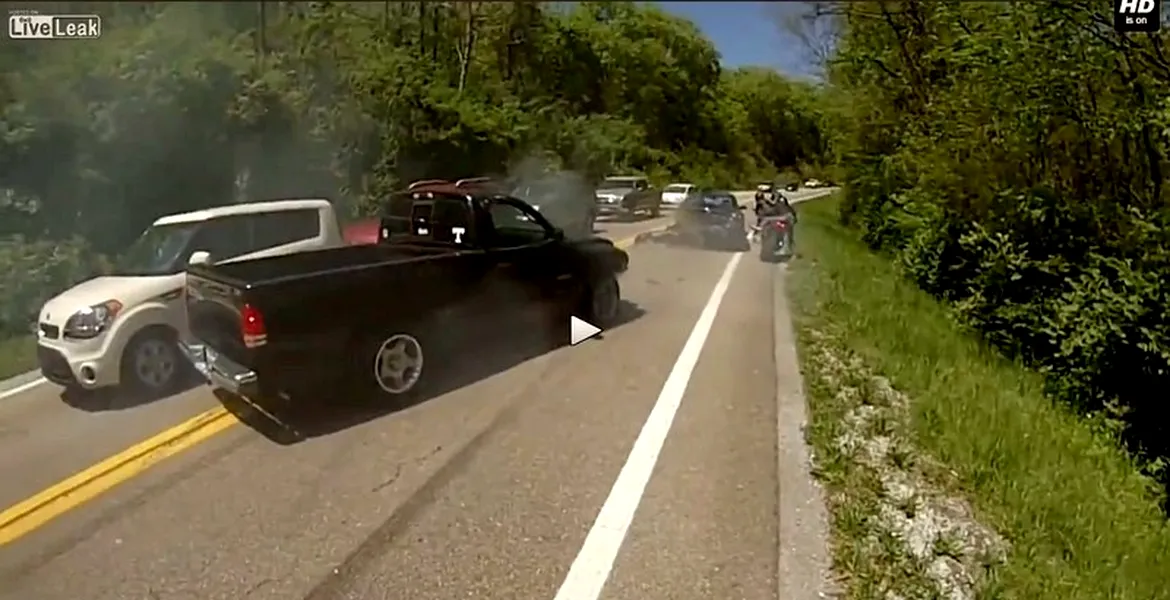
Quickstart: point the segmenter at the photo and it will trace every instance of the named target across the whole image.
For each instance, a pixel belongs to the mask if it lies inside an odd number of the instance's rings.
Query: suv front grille
[[[60,328],[57,326],[44,323],[39,323],[39,330],[44,338],[56,340],[60,335]]]

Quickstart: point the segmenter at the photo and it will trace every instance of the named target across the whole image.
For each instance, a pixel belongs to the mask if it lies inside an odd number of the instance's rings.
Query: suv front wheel
[[[174,390],[186,372],[185,368],[186,364],[179,354],[176,335],[168,329],[161,327],[152,327],[137,333],[124,350],[121,361],[121,381],[123,385],[137,392],[157,395]]]

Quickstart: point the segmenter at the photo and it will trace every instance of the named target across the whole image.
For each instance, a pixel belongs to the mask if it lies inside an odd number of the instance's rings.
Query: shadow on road
[[[75,390],[64,390],[60,395],[60,400],[72,408],[88,412],[100,412],[124,410],[155,402],[194,389],[205,382],[193,369],[186,369],[180,375],[178,384],[166,390],[155,392],[139,392],[119,387],[105,388],[91,391]]]
[[[761,257],[761,261],[770,264],[784,264],[788,263],[794,259],[795,255],[793,254],[784,254],[773,257]]]
[[[704,241],[701,236],[694,232],[685,232],[678,229],[670,229],[661,234],[653,236],[649,241],[653,243],[670,246],[717,252],[744,252],[751,249],[751,245],[747,239],[747,232],[745,231],[743,236],[717,243],[712,241]]]
[[[595,221],[597,229],[602,229],[605,224],[625,224],[657,219],[670,213],[674,209],[669,209],[665,206],[660,209],[659,215],[652,215],[648,213],[636,213],[632,215],[621,215],[623,214],[598,216]]]
[[[361,397],[352,392],[337,391],[331,398],[319,395],[277,403],[242,398],[221,390],[214,392],[223,406],[241,422],[277,444],[291,445],[316,437],[332,434],[402,410],[472,384],[568,344],[567,323],[564,337],[535,334],[515,337],[491,348],[475,348],[444,365],[429,387],[409,403],[390,403]],[[619,320],[610,330],[642,317],[646,312],[634,303],[623,301]]]

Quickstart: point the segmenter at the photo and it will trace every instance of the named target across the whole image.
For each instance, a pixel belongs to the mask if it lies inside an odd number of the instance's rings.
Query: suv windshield
[[[703,206],[710,209],[715,212],[729,212],[735,209],[737,204],[736,199],[729,194],[708,194],[703,196],[702,201]]]
[[[606,178],[601,186],[608,188],[633,188],[635,185],[635,180],[626,178]]]
[[[147,229],[114,264],[111,275],[134,276],[148,276],[176,274],[184,270],[191,241],[203,222],[153,226]]]

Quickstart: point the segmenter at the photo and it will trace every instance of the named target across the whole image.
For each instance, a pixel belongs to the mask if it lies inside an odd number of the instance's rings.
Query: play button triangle
[[[602,331],[600,328],[586,321],[575,316],[570,316],[570,341],[571,345],[576,345],[590,338],[595,336]]]

